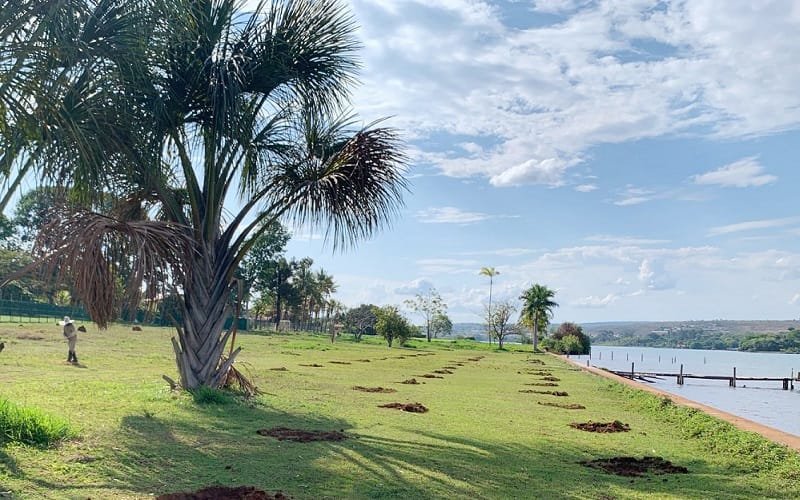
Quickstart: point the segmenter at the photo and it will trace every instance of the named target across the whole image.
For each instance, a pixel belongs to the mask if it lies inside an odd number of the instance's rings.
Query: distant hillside
[[[800,328],[800,321],[793,320],[779,321],[757,321],[715,320],[709,321],[656,322],[610,322],[581,324],[584,330],[595,344],[629,346],[668,347],[703,349],[727,349],[796,352],[799,348],[797,335]]]
[[[667,333],[691,330],[710,333],[729,334],[737,336],[742,336],[755,333],[776,333],[792,329],[800,329],[800,320],[750,320],[746,321],[728,320],[712,320],[710,321],[683,321],[661,322],[608,322],[586,323],[581,324],[585,332],[593,338],[613,336],[644,336],[654,332]]]

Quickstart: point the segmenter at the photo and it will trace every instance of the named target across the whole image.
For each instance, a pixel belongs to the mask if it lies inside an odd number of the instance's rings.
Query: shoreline
[[[551,354],[579,368],[588,373],[600,376],[643,391],[670,398],[674,402],[683,406],[697,409],[731,424],[742,431],[754,432],[774,442],[788,447],[800,453],[800,437],[785,432],[748,419],[686,398],[612,373],[602,369],[585,365],[564,355]]]

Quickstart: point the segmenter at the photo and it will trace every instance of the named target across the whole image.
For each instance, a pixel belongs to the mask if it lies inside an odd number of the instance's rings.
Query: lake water
[[[795,379],[800,368],[800,354],[756,353],[723,351],[631,347],[592,346],[590,365],[620,371],[630,371],[632,361],[636,371],[671,373],[678,373],[683,363],[685,374],[732,376],[733,368],[737,367],[737,377],[789,377],[794,373]],[[795,381],[795,390],[783,391],[781,381],[765,382],[737,381],[737,388],[730,388],[726,380],[706,380],[686,379],[684,386],[678,386],[674,376],[648,384],[663,390],[781,430],[800,437],[800,382]],[[588,356],[571,356],[585,364]]]

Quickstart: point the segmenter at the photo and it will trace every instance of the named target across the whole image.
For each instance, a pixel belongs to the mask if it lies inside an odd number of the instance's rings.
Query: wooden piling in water
[[[736,386],[736,367],[733,367],[733,376],[730,382],[730,386],[735,388]]]
[[[631,379],[634,379],[634,375],[635,371],[634,367],[634,363],[632,361],[631,366]]]
[[[684,384],[683,375],[683,364],[681,364],[680,367],[680,373],[677,379],[677,383],[682,386]]]

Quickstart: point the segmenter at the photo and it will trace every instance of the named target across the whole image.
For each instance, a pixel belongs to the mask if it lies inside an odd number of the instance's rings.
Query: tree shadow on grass
[[[678,495],[688,498],[740,498],[744,495],[765,497],[773,493],[754,486],[746,491],[730,479],[730,471],[701,461],[677,464],[689,467],[690,474],[631,479],[612,475],[580,465],[578,461],[611,456],[604,448],[544,441],[538,448],[510,442],[489,442],[468,438],[456,438],[414,428],[403,429],[393,428],[388,432],[373,433],[368,429],[353,430],[345,420],[287,413],[268,408],[232,404],[220,406],[204,406],[185,418],[168,420],[149,415],[129,415],[122,420],[122,436],[115,459],[107,465],[97,461],[97,473],[120,489],[143,495],[195,490],[212,484],[253,486],[270,491],[281,490],[296,498],[583,498]],[[353,438],[339,442],[293,443],[257,435],[255,430],[280,426],[309,430],[337,430],[345,432]]]

